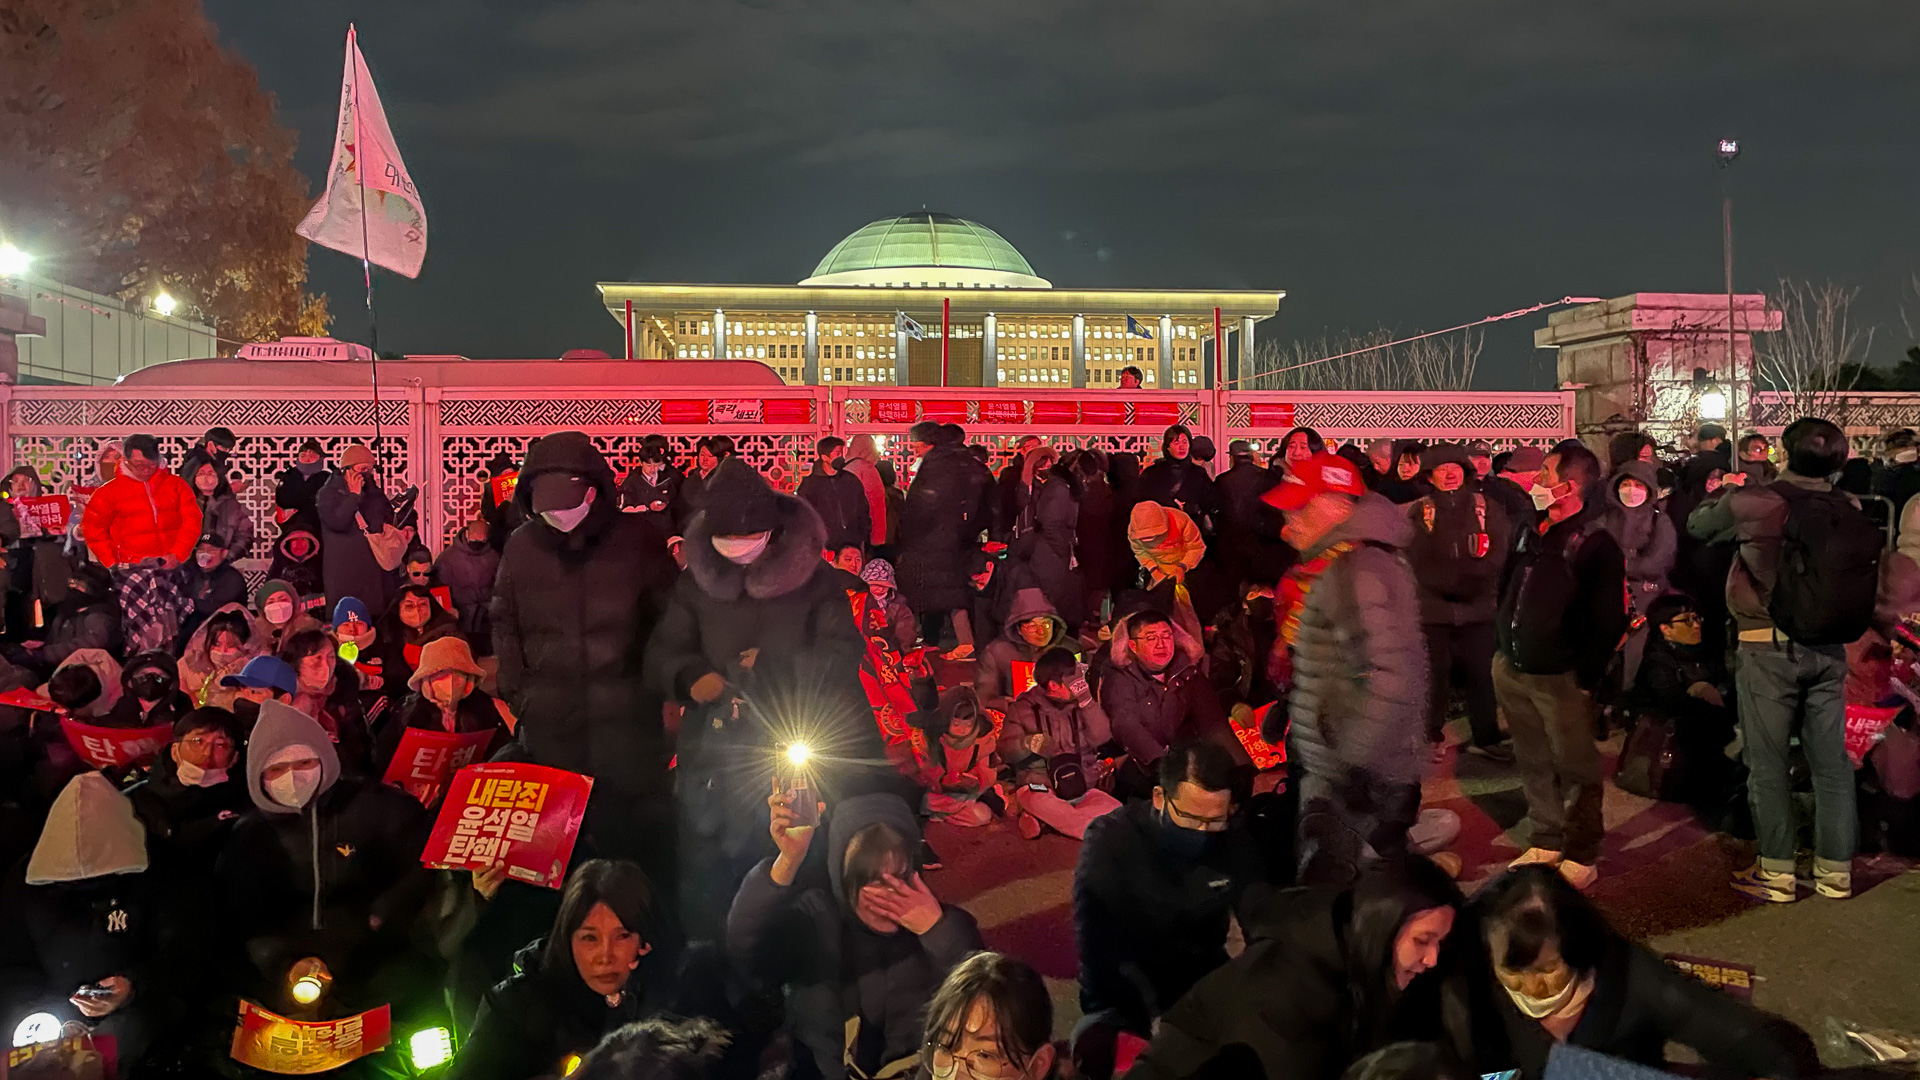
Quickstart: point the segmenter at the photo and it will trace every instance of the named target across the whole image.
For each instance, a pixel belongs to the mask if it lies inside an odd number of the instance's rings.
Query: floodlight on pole
[[[153,310],[163,316],[172,316],[178,308],[178,301],[166,291],[162,291],[154,297],[152,304]]]
[[[33,260],[32,256],[12,243],[0,242],[0,276],[13,277],[23,276],[30,270]]]

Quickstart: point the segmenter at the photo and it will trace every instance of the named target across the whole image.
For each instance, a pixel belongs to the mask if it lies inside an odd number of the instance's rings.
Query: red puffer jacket
[[[109,568],[146,559],[167,556],[184,563],[192,557],[202,523],[202,515],[190,486],[173,473],[156,472],[145,485],[122,473],[97,490],[89,500],[82,519],[82,534],[94,557]]]

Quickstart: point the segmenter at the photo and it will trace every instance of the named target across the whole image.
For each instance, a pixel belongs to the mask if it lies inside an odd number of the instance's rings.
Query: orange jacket
[[[82,536],[96,559],[108,567],[137,563],[148,558],[169,556],[182,563],[191,559],[200,533],[202,514],[191,488],[183,479],[169,472],[156,472],[145,485],[122,472],[97,490],[88,502],[81,521]]]

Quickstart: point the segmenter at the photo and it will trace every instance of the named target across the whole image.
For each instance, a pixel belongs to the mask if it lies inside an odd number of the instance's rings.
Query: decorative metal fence
[[[812,462],[817,438],[874,434],[905,477],[911,459],[905,435],[921,419],[958,423],[999,456],[1022,436],[1036,435],[1057,446],[1087,446],[1154,457],[1165,427],[1178,423],[1214,439],[1223,458],[1229,439],[1273,440],[1298,423],[1340,443],[1385,436],[1486,440],[1499,445],[1546,444],[1572,435],[1572,394],[1564,393],[1201,392],[829,387],[613,387],[604,391],[402,387],[381,389],[379,457],[389,491],[418,485],[423,537],[443,542],[477,511],[491,459],[519,462],[531,440],[562,429],[587,432],[621,474],[633,465],[645,435],[665,434],[679,457],[690,457],[699,438],[725,434],[734,440],[738,453],[782,488],[793,489]],[[258,529],[254,557],[265,557],[278,530],[273,523],[274,488],[306,439],[316,439],[332,461],[348,442],[373,443],[373,405],[368,392],[257,387],[173,389],[0,386],[0,466],[33,465],[51,491],[94,481],[100,448],[135,433],[154,434],[174,463],[211,426],[229,426],[241,440],[232,461]]]

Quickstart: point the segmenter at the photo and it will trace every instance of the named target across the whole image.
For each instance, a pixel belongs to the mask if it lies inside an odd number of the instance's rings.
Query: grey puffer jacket
[[[1424,640],[1419,630],[1420,608],[1413,574],[1402,553],[1414,537],[1405,510],[1377,494],[1361,496],[1351,517],[1300,556],[1305,562],[1341,540],[1360,544],[1333,562],[1312,585],[1300,613],[1300,625],[1293,646],[1293,689],[1289,699],[1295,756],[1305,771],[1335,777],[1354,767],[1387,782],[1419,782],[1428,758],[1424,722],[1429,682]]]

